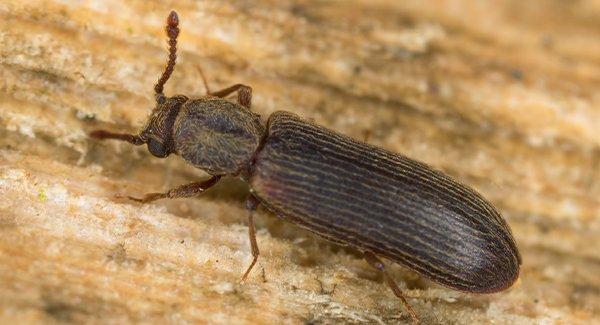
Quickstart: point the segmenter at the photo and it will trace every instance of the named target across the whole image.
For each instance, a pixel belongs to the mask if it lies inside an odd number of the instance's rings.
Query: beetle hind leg
[[[259,203],[258,199],[254,195],[250,194],[246,201],[246,208],[248,212],[249,236],[252,251],[253,259],[251,263],[243,275],[241,281],[244,282],[258,260],[259,252],[258,243],[257,245],[255,229],[253,219],[253,213],[256,209]]]
[[[417,314],[410,305],[405,298],[402,293],[402,292],[390,275],[386,272],[385,265],[374,253],[368,251],[364,253],[364,257],[368,264],[382,273],[385,281],[393,292],[395,296],[399,298],[402,304],[408,312],[414,323],[420,323],[419,318]]]

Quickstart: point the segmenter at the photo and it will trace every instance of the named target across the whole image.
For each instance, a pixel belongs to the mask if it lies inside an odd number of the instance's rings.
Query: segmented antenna
[[[179,27],[178,29],[179,19],[177,13],[172,10],[167,19],[166,33],[168,37],[169,49],[169,55],[167,64],[163,73],[157,82],[154,88],[158,102],[159,100],[164,99],[163,88],[164,84],[166,83],[173,71],[175,66],[177,56],[176,55],[177,48],[176,47],[177,41],[177,37],[179,33]]]

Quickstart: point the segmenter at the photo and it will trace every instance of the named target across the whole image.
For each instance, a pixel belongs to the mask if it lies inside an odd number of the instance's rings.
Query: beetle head
[[[178,96],[157,98],[157,103],[150,116],[145,126],[139,134],[139,137],[142,143],[146,143],[149,152],[156,157],[160,158],[164,158],[175,151],[173,136],[173,127],[181,106],[189,99],[185,96],[179,94]]]

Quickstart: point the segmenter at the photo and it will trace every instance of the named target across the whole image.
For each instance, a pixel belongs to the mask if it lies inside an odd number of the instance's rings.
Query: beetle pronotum
[[[378,257],[383,257],[407,267],[437,283],[456,290],[478,293],[498,292],[510,287],[518,277],[521,259],[508,225],[494,207],[477,192],[420,162],[350,138],[285,112],[272,113],[265,125],[257,114],[250,111],[252,92],[249,86],[239,84],[214,92],[198,98],[189,98],[183,95],[168,97],[163,94],[163,88],[174,69],[176,58],[176,40],[179,32],[177,15],[173,10],[168,17],[166,30],[169,40],[169,56],[166,68],[155,86],[156,105],[146,125],[137,135],[116,133],[100,130],[90,133],[96,139],[117,139],[137,145],[145,144],[152,155],[163,158],[175,153],[192,165],[213,176],[207,180],[187,184],[162,193],[150,193],[141,198],[128,197],[143,204],[162,198],[194,197],[217,183],[223,175],[240,177],[251,185],[246,203],[253,260],[241,278],[246,279],[259,257],[253,220],[253,212],[259,204],[281,217],[336,243],[351,246],[363,252],[367,262],[382,273],[385,280],[414,320],[419,319]],[[237,104],[222,98],[237,91]]]

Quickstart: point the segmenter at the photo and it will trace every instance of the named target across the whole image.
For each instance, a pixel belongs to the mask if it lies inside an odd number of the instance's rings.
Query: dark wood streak
[[[494,207],[475,191],[426,165],[408,158],[349,138],[320,126],[306,122],[291,113],[277,112],[270,116],[265,144],[255,158],[250,184],[254,193],[266,207],[282,217],[333,241],[370,251],[404,265],[441,284],[458,290],[483,293],[500,291],[510,286],[518,277],[521,259],[508,225]]]

